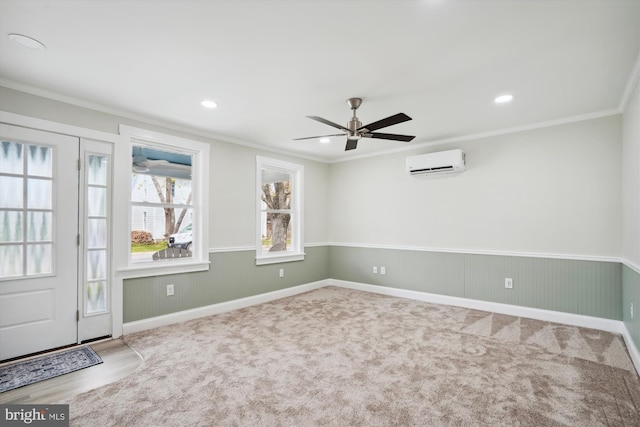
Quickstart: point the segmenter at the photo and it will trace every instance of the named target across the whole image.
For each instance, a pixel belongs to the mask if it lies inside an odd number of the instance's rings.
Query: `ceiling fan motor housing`
[[[347,102],[353,112],[353,116],[351,120],[347,124],[347,128],[350,131],[346,138],[349,140],[359,140],[361,137],[360,132],[359,134],[358,129],[362,127],[362,123],[356,116],[356,111],[362,103],[362,98],[348,98]]]
[[[359,132],[358,133],[358,129],[362,127],[361,121],[355,116],[348,122],[347,127],[349,130],[348,139],[351,140],[356,140],[361,138],[361,136]]]

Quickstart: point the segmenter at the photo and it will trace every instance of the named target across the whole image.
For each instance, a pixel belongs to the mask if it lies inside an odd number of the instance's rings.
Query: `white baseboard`
[[[622,335],[624,339],[629,353],[633,363],[636,369],[636,371],[640,376],[640,353],[637,348],[635,344],[626,327],[623,327],[623,331]]]
[[[456,306],[473,309],[552,322],[601,330],[622,335],[624,328],[623,322],[619,321],[588,316],[527,307],[471,299],[395,288],[331,279],[331,284],[336,286],[388,295],[439,304]]]
[[[329,284],[329,279],[319,281],[257,295],[224,302],[168,314],[123,324],[123,335],[129,334],[168,325],[226,312],[291,296],[313,290],[321,288]]]
[[[360,283],[340,280],[330,279],[330,285],[398,297],[445,305],[450,305],[479,310],[552,322],[581,327],[601,330],[622,335],[626,344],[628,352],[638,374],[640,375],[640,354],[627,329],[622,321],[613,320],[581,315],[527,307],[443,295]]]

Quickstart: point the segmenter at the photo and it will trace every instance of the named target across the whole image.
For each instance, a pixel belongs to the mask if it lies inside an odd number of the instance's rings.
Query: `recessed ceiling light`
[[[507,94],[496,97],[494,100],[495,103],[500,104],[511,102],[513,98],[513,95],[509,94]]]
[[[326,138],[321,138],[320,137],[319,142],[324,144],[329,143],[331,142],[330,138],[328,138],[324,137]]]
[[[34,50],[45,50],[46,46],[39,41],[30,37],[19,34],[14,33],[10,33],[8,36],[12,41],[21,46],[27,48]]]
[[[210,100],[203,100],[201,103],[202,106],[206,108],[213,109],[217,107],[219,105],[215,102]]]

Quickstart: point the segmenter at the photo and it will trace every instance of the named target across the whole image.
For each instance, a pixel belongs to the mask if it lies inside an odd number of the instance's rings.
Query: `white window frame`
[[[270,264],[305,260],[303,231],[304,227],[303,223],[304,219],[303,209],[304,205],[303,201],[304,185],[304,166],[297,164],[275,159],[260,156],[256,156],[256,265]],[[261,231],[262,195],[262,168],[269,168],[280,169],[292,175],[293,183],[292,181],[293,192],[291,200],[292,230],[292,244],[293,250],[284,252],[263,252]]]
[[[120,232],[127,234],[120,239],[123,243],[122,251],[126,256],[126,260],[120,258],[118,271],[124,278],[141,277],[209,270],[208,226],[209,210],[209,204],[208,200],[209,186],[210,145],[206,143],[148,130],[124,125],[120,125],[119,129],[120,133],[128,143],[127,149],[122,151],[123,161],[126,157],[127,171],[125,176],[128,180],[125,188],[130,189],[130,177],[133,172],[131,159],[133,146],[144,145],[167,151],[173,151],[192,155],[192,191],[193,229],[199,238],[193,242],[193,257],[174,259],[150,263],[132,263],[131,258],[130,240],[131,232],[131,191],[126,191],[127,201],[127,226],[121,228]],[[124,186],[124,180],[120,181]]]

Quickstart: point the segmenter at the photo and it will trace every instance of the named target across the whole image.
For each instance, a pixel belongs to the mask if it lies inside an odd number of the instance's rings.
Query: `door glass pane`
[[[6,141],[2,141],[0,148],[0,173],[21,174],[23,173],[23,156],[22,158],[23,144]]]
[[[107,183],[107,156],[90,155],[88,163],[88,185],[98,185],[105,186]]]
[[[102,250],[97,251],[89,251],[87,254],[87,279],[90,281],[102,279],[106,279],[106,261],[107,263],[106,251]]]
[[[0,193],[0,208],[23,208],[23,178],[4,176],[0,176]]]
[[[29,178],[27,181],[27,207],[30,209],[52,209],[52,181],[48,179],[39,179]]]
[[[27,231],[27,241],[31,242],[38,241],[51,241],[52,212],[29,211],[27,215],[28,216]]]
[[[0,246],[0,259],[4,260],[0,264],[0,277],[4,277],[21,276],[23,273],[23,249],[22,245],[10,245],[4,246]]]
[[[89,216],[106,216],[107,188],[95,187],[88,187],[88,203],[87,207]]]
[[[87,283],[86,296],[87,296],[86,307],[86,314],[93,314],[106,311],[106,281],[99,281],[97,282],[91,282]]]
[[[43,146],[29,145],[27,149],[28,153],[27,164],[28,175],[35,176],[52,177],[52,148]]]
[[[52,244],[36,244],[34,245],[27,245],[27,261],[26,265],[27,269],[27,274],[46,274],[52,272]]]
[[[0,214],[0,250],[3,257],[0,262],[0,277],[48,274],[53,273],[53,250],[52,237],[54,233],[53,212],[53,164],[54,148],[32,144],[26,145],[14,142],[3,141],[0,145]],[[40,244],[28,244],[32,242],[43,242]]]
[[[20,242],[23,240],[22,221],[22,212],[18,211],[2,211],[0,214],[0,243],[9,242]]]
[[[88,220],[88,240],[87,244],[89,249],[98,248],[106,248],[107,228],[106,219],[100,218],[96,219],[92,218]]]

